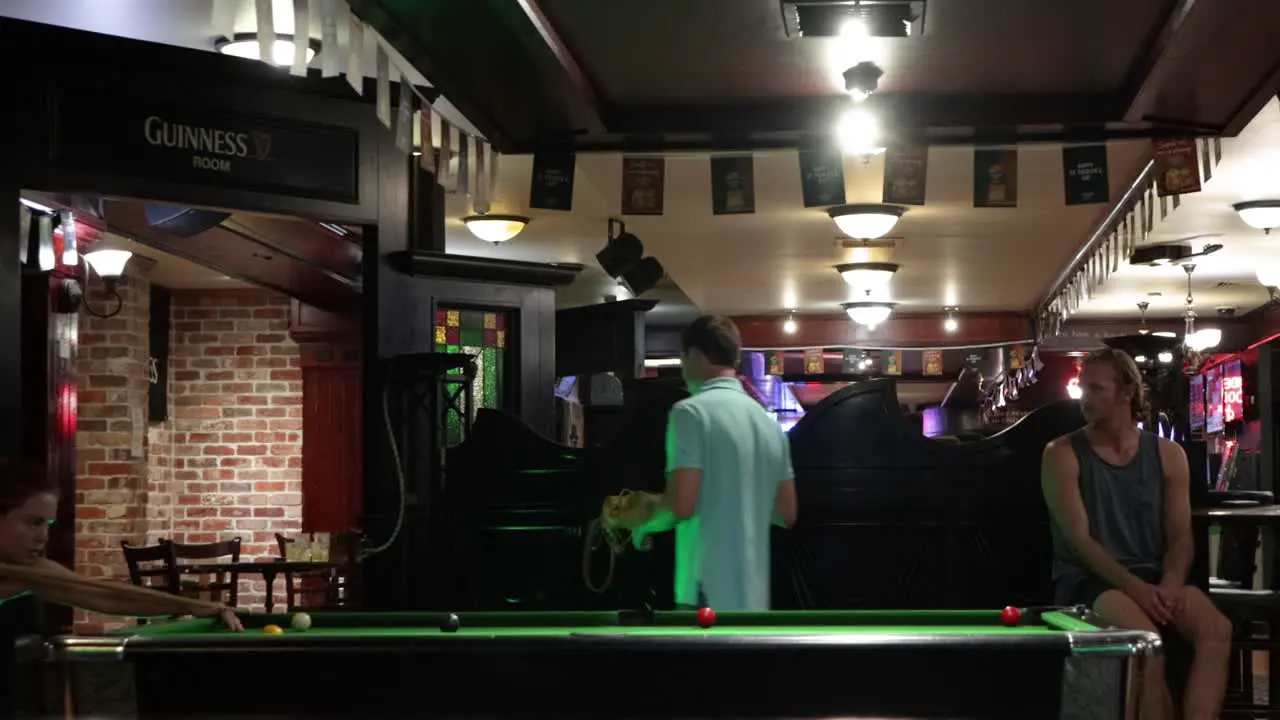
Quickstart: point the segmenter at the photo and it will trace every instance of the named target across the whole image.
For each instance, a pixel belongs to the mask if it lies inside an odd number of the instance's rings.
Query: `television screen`
[[[1210,434],[1222,432],[1225,426],[1222,397],[1223,393],[1223,387],[1220,367],[1214,367],[1205,371],[1206,423],[1205,431]]]
[[[1206,421],[1205,413],[1206,411],[1204,378],[1201,374],[1190,377],[1189,390],[1189,419],[1191,432],[1200,432],[1204,430]]]
[[[1222,399],[1224,423],[1243,419],[1244,408],[1243,368],[1241,359],[1234,359],[1224,364],[1222,368]]]

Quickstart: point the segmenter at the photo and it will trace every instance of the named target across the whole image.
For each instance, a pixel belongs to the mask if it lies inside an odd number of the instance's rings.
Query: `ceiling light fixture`
[[[850,319],[855,323],[872,329],[886,320],[898,303],[878,301],[860,301],[840,304]]]
[[[869,111],[864,104],[856,104],[842,115],[836,126],[835,131],[837,143],[846,154],[865,157],[877,155],[885,151],[880,125],[874,114]]]
[[[221,54],[252,60],[261,60],[260,47],[257,33],[237,33],[230,39],[223,37],[215,41],[215,49]],[[295,50],[294,35],[276,33],[271,50],[272,62],[278,66],[288,66],[293,64]],[[308,65],[319,51],[319,43],[309,40],[306,55]]]
[[[531,220],[527,217],[515,215],[495,214],[480,214],[463,218],[463,222],[475,237],[490,243],[499,244],[510,240],[522,232]]]
[[[957,307],[948,307],[944,309],[947,314],[943,324],[945,332],[952,333],[957,331],[959,326],[957,314],[959,310]]]
[[[783,324],[783,332],[787,334],[794,334],[797,330],[797,324],[794,315],[794,311],[791,312]]]
[[[836,224],[839,230],[850,237],[859,240],[875,240],[891,232],[907,209],[901,206],[885,204],[847,204],[828,208],[827,213]]]
[[[1271,230],[1280,227],[1280,200],[1259,200],[1237,203],[1232,206],[1242,221],[1251,227],[1262,231],[1266,234],[1270,234]]]
[[[846,90],[854,102],[860,102],[865,100],[878,90],[878,81],[883,75],[882,69],[872,62],[863,61],[847,69],[843,74]]]
[[[842,264],[834,267],[847,284],[857,290],[869,292],[880,290],[887,286],[901,266],[895,263],[869,262],[859,262]]]

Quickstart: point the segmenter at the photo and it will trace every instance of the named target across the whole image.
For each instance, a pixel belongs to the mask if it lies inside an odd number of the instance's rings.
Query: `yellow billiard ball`
[[[291,619],[291,627],[296,630],[306,631],[312,626],[312,618],[306,613],[295,613]]]
[[[264,626],[262,630],[263,634],[283,634],[284,630],[277,625],[269,624]]]

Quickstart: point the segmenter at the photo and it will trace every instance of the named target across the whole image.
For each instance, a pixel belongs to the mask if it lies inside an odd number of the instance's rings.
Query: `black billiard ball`
[[[460,626],[460,621],[457,615],[453,613],[448,613],[443,619],[440,626],[441,631],[450,633],[457,632]]]

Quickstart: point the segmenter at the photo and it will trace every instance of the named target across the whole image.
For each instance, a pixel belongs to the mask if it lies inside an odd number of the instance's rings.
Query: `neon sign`
[[[1222,400],[1224,420],[1228,422],[1241,419],[1244,413],[1244,393],[1242,373],[1238,364],[1233,364],[1226,367],[1222,381]]]

